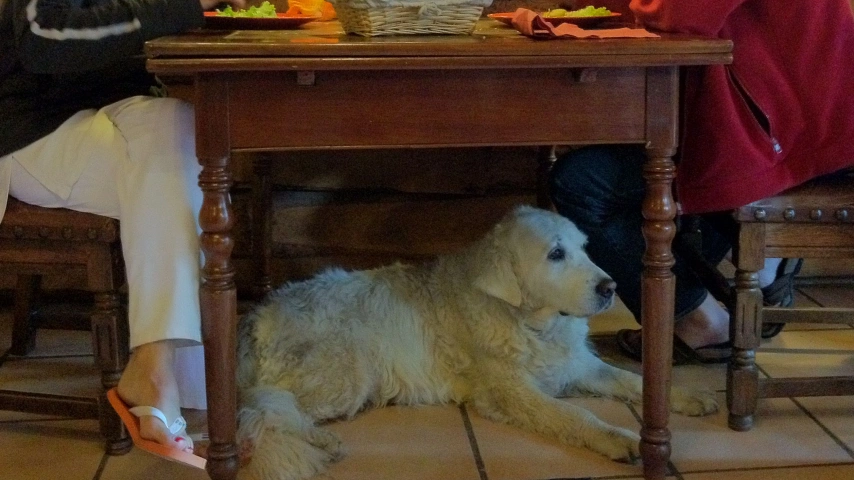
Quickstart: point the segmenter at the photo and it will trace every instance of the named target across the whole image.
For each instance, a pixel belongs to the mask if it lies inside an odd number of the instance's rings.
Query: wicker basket
[[[346,0],[334,1],[335,10],[345,32],[366,36],[426,34],[471,34],[477,21],[481,16],[484,6],[482,1],[444,5],[432,3],[424,3],[420,5],[368,6],[361,2],[354,2]]]

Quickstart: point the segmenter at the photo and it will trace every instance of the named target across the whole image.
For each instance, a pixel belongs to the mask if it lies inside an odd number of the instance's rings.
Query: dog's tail
[[[334,433],[317,427],[309,416],[299,410],[295,397],[291,392],[269,387],[256,387],[241,392],[241,403],[238,415],[237,441],[241,452],[242,465],[238,475],[238,480],[301,480],[309,478],[324,470],[328,464],[341,458],[343,454],[341,442]]]

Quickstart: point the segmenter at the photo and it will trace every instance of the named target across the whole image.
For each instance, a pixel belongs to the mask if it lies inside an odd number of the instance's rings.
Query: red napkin
[[[526,36],[537,39],[572,38],[656,38],[660,36],[641,28],[628,28],[585,30],[576,25],[569,23],[564,23],[554,26],[537,13],[525,8],[518,8],[514,14],[512,21],[513,27]]]

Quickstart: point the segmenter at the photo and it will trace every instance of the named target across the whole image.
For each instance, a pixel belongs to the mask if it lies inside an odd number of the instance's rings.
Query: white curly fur
[[[466,403],[484,417],[520,427],[568,445],[584,446],[619,461],[634,461],[638,456],[638,434],[603,422],[589,412],[555,397],[582,393],[639,402],[642,384],[639,375],[604,364],[592,351],[587,340],[587,318],[611,306],[614,296],[597,293],[612,280],[584,254],[585,236],[569,221],[553,212],[521,206],[509,214],[487,236],[464,251],[418,266],[396,265],[365,271],[328,270],[309,280],[285,285],[239,323],[238,380],[240,399],[238,440],[250,458],[238,476],[244,480],[299,480],[309,478],[343,456],[341,441],[332,433],[317,426],[327,420],[352,417],[361,410],[391,404],[423,404]],[[715,412],[717,405],[710,393],[674,390],[673,410],[693,415]]]

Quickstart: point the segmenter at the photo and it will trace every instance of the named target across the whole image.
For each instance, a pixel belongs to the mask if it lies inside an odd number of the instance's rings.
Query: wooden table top
[[[163,37],[147,42],[148,68],[155,73],[314,69],[337,70],[387,68],[392,69],[467,68],[540,68],[560,66],[577,67],[699,65],[731,63],[732,41],[668,34],[656,38],[531,40],[497,21],[484,18],[478,22],[472,35],[417,35],[366,37],[345,34],[338,22],[313,22],[291,30],[197,30],[178,35]]]

